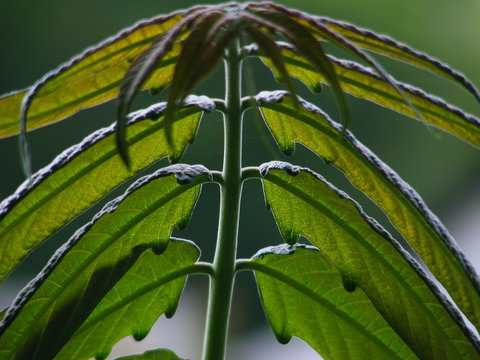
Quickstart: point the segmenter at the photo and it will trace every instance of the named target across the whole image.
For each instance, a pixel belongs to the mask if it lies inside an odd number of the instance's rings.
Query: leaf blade
[[[198,185],[209,180],[211,175],[207,169],[200,165],[190,166],[177,164],[160,170],[149,176],[142,178],[129,188],[125,194],[106,205],[102,211],[88,224],[78,231],[55,255],[39,276],[31,282],[17,298],[0,325],[0,351],[6,356],[15,358],[19,353],[28,353],[31,359],[52,358],[73,335],[74,331],[87,320],[86,317],[95,309],[106,293],[113,288],[144,253],[148,249],[161,254],[167,245],[173,226],[184,227],[187,223],[200,191]],[[139,337],[144,336],[149,329],[143,326],[134,334]],[[175,303],[166,310],[168,314],[173,314]]]
[[[127,170],[118,157],[114,137],[115,129],[114,125],[96,132],[86,138],[83,142],[68,149],[49,165],[34,176],[30,182],[24,183],[15,194],[3,201],[0,206],[0,280],[4,279],[9,272],[33,249],[62,226],[91,206],[113,189],[139,171],[146,168],[165,156],[169,156],[175,161],[180,158],[188,144],[194,139],[203,112],[212,112],[215,108],[214,102],[205,97],[191,97],[186,101],[184,109],[179,112],[177,120],[173,125],[173,136],[176,144],[172,149],[166,142],[165,134],[164,113],[167,103],[161,103],[134,114],[128,127],[127,138],[134,156],[131,171]]]
[[[344,288],[341,276],[330,261],[318,249],[301,245],[291,246],[282,245],[261,250],[246,267],[254,270],[266,314],[273,329],[280,342],[284,343],[293,335],[300,337],[308,343],[325,359],[417,359],[408,347],[377,311],[362,290],[348,291]]]
[[[339,136],[341,131],[339,125],[330,120],[327,115],[314,106],[300,99],[301,111],[294,110],[292,102],[283,93],[262,93],[256,97],[262,105],[260,109],[269,128],[281,149],[288,153],[294,152],[294,142],[302,143],[326,161],[330,162],[342,171],[352,184],[373,200],[387,215],[392,223],[417,252],[433,273],[445,287],[457,304],[477,328],[480,323],[480,282],[473,268],[441,222],[428,208],[417,193],[392,170],[349,133],[342,141]]]
[[[146,351],[145,353],[138,355],[132,355],[119,358],[114,359],[116,360],[187,360],[185,359],[179,358],[173,351],[165,349],[156,349],[154,350]]]
[[[344,91],[356,97],[367,100],[415,119],[417,119],[417,111],[422,117],[422,121],[448,132],[475,146],[480,148],[480,120],[469,114],[465,113],[459,109],[434,96],[428,95],[419,89],[406,84],[397,83],[398,86],[416,109],[412,109],[394,87],[370,70],[350,61],[339,60],[329,56]],[[286,44],[281,44],[288,72],[294,77],[306,84],[315,93],[322,83],[328,83],[326,79],[313,68],[307,61],[297,54]],[[268,59],[262,58],[263,62],[269,63]],[[251,53],[255,54],[255,49],[250,48]]]
[[[427,277],[416,262],[382,229],[364,214],[358,206],[345,193],[339,192],[318,175],[309,170],[278,162],[265,164],[260,168],[267,204],[272,210],[282,235],[287,242],[294,243],[300,235],[306,237],[330,259],[342,275],[343,280],[348,288],[358,286],[366,293],[374,305],[387,321],[401,336],[419,358],[478,358],[480,351],[480,346],[477,338],[463,323],[460,316],[453,306],[446,301],[441,292]]]
[[[480,93],[470,81],[463,75],[442,62],[427,55],[411,48],[404,44],[384,35],[379,35],[369,30],[358,27],[344,22],[322,17],[317,17],[318,22],[322,23],[338,34],[346,38],[358,46],[377,53],[383,55],[396,59],[431,72],[439,76],[450,80],[462,86],[468,91],[480,102]]]

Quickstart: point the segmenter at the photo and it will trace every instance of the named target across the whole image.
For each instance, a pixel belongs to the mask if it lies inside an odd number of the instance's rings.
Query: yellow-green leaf
[[[94,106],[117,97],[119,84],[131,64],[156,38],[170,29],[194,9],[185,12],[180,12],[143,21],[123,31],[102,43],[87,50],[81,54],[47,75],[31,88],[28,94],[29,102],[27,117],[27,131],[64,119],[82,109]],[[20,114],[19,110],[20,98],[26,91],[22,91],[5,97],[0,100],[0,105],[9,104],[3,110],[0,119],[0,137],[10,136],[18,133]],[[176,58],[180,50],[180,44],[173,48],[171,53],[158,65],[152,77],[144,84],[144,88],[160,88],[166,86],[171,79]]]
[[[301,109],[295,110],[292,98],[281,92],[265,93],[258,94],[257,100],[265,120],[281,149],[287,153],[293,152],[295,142],[302,143],[315,153],[341,170],[355,187],[361,190],[383,209],[392,223],[411,245],[450,294],[457,304],[478,329],[480,327],[480,282],[473,268],[446,229],[421,199],[419,195],[393,171],[349,133],[342,138],[340,126],[331,121],[327,115],[313,105],[300,99]]]
[[[398,87],[402,90],[404,95],[415,108],[411,107],[397,90],[384,79],[370,70],[350,61],[341,61],[329,56],[343,90],[344,91],[359,98],[371,101],[381,106],[417,119],[417,111],[422,117],[422,121],[448,132],[480,148],[480,120],[450,105],[438,98],[426,94],[421,90],[405,84],[398,83]],[[314,93],[320,88],[322,83],[329,84],[326,78],[321,74],[305,59],[294,52],[290,46],[283,44],[283,55],[289,74],[305,83]],[[267,58],[261,58],[267,65],[272,66],[271,61]]]

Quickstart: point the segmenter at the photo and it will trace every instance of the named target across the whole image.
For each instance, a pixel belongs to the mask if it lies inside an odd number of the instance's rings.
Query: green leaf
[[[9,308],[8,307],[4,309],[0,312],[0,322],[2,321],[5,315]]]
[[[119,339],[132,334],[138,340],[143,339],[161,314],[165,314],[169,317],[173,316],[186,279],[187,275],[196,271],[194,263],[200,255],[197,247],[192,243],[185,241],[171,239],[165,252],[159,256],[150,251],[144,252],[136,263],[104,298],[61,350],[55,359],[87,359],[94,356],[98,359],[104,359],[110,352],[112,347]],[[152,352],[143,355],[145,359],[178,359],[173,353],[165,350],[159,353]]]
[[[329,57],[343,90],[351,95],[364,99],[413,118],[417,118],[417,112],[422,116],[421,120],[427,123],[450,133],[475,146],[480,147],[480,120],[448,104],[439,98],[428,95],[419,89],[402,83],[396,83],[404,95],[416,109],[407,104],[402,95],[388,82],[370,70],[354,62],[338,60],[330,56]],[[327,79],[314,68],[306,59],[299,55],[287,44],[281,42],[282,50],[288,73],[292,76],[305,83],[312,91],[317,92],[322,83],[328,83]],[[268,58],[261,58],[269,68],[274,69],[273,65]],[[255,55],[257,51],[254,47],[250,47],[249,51]]]
[[[323,17],[317,17],[317,21],[343,37],[347,39],[357,46],[415,66],[433,73],[444,78],[451,80],[462,86],[466,89],[480,102],[480,94],[473,84],[467,80],[464,76],[445,64],[425,54],[415,50],[391,38],[384,35],[379,35],[369,30],[363,29],[347,23]]]
[[[432,272],[444,286],[457,304],[478,329],[480,327],[480,282],[473,267],[468,261],[446,229],[421,199],[419,195],[393,171],[349,133],[342,139],[340,126],[329,119],[327,115],[314,106],[300,99],[301,108],[296,110],[291,98],[281,92],[263,92],[256,97],[265,120],[281,149],[288,154],[294,152],[294,142],[300,142],[324,159],[343,171],[352,184],[366,194],[384,210],[392,223],[417,252]]]
[[[64,119],[82,109],[94,106],[117,97],[120,82],[133,61],[158,37],[180,21],[194,9],[184,12],[178,12],[140,22],[82,53],[45,76],[30,89],[25,105],[28,109],[27,118],[27,131]],[[156,88],[164,86],[170,81],[174,62],[180,48],[175,48],[170,57],[159,65],[153,78],[145,84],[145,88]],[[17,105],[5,110],[4,116],[0,117],[0,136],[6,136],[13,135],[19,132],[19,110]],[[4,98],[2,102],[11,102],[16,104],[20,94],[13,94],[9,97]]]
[[[130,187],[124,195],[109,203],[93,220],[78,231],[54,256],[48,265],[24,290],[17,298],[0,326],[0,353],[6,359],[22,358],[25,354],[29,354],[28,359],[48,359],[54,357],[81,326],[95,326],[89,316],[107,316],[106,310],[116,298],[119,303],[137,285],[141,285],[144,281],[138,272],[147,277],[152,266],[151,261],[144,263],[144,257],[153,256],[152,251],[160,253],[166,248],[173,226],[184,228],[187,223],[200,191],[199,184],[209,180],[211,175],[206,168],[200,165],[190,166],[178,164],[160,170],[149,176],[140,179]],[[109,328],[117,335],[103,335],[107,341],[95,356],[101,358],[107,355],[114,341],[126,335],[128,329],[138,340],[146,335],[154,320],[145,314],[139,317],[138,310],[131,311],[133,318],[123,312],[127,308],[122,308],[118,314],[119,318],[134,319],[133,325],[120,325],[117,319],[114,326]],[[178,293],[163,311],[172,316]],[[159,303],[154,293],[148,301],[140,296],[138,301],[142,304]],[[138,274],[127,280],[130,267]],[[151,279],[155,281],[161,274],[153,271]],[[110,290],[112,295],[101,301]],[[170,258],[166,256],[167,265],[171,266]],[[134,264],[139,257],[141,262]],[[89,347],[93,351],[98,347]],[[139,295],[145,294],[140,290]],[[179,292],[182,286],[178,285]]]
[[[478,340],[464,324],[457,310],[445,298],[441,292],[425,274],[418,264],[377,224],[360,210],[359,206],[345,194],[335,189],[318,175],[309,170],[296,167],[286,163],[272,162],[261,166],[260,172],[265,179],[263,183],[268,206],[272,209],[283,238],[290,244],[295,243],[299,236],[305,236],[327,256],[341,274],[346,289],[361,288],[385,319],[420,359],[478,359],[480,352],[480,345]]]
[[[119,358],[114,359],[116,360],[185,360],[187,359],[180,358],[173,352],[169,350],[165,349],[158,349],[154,350],[151,350],[144,353],[140,355],[132,355]]]
[[[27,94],[28,90],[20,90],[0,96],[0,138],[10,136],[16,134],[19,130],[19,116],[22,104],[22,100],[26,94]]]
[[[308,342],[324,359],[413,359],[417,358],[399,336],[378,312],[363,291],[358,288],[350,292],[344,288],[340,274],[329,260],[316,248],[299,245],[295,246],[283,245],[260,250],[251,262],[243,264],[245,268],[254,269],[265,311],[274,332],[281,343],[287,343],[292,336],[297,336]]]
[[[61,227],[91,206],[121,183],[165,156],[170,156],[173,161],[178,160],[194,137],[203,111],[214,111],[215,103],[206,97],[191,97],[187,99],[184,109],[179,111],[172,129],[174,144],[173,149],[166,143],[164,114],[166,103],[157,104],[133,114],[127,131],[127,139],[132,155],[131,172],[127,170],[118,156],[115,143],[115,126],[111,126],[93,133],[82,142],[68,149],[47,166],[22,185],[15,193],[0,204],[0,281],[4,278],[27,254]]]

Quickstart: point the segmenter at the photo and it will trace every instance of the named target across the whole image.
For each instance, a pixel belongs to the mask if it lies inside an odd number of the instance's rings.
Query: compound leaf
[[[15,193],[0,204],[0,281],[4,278],[27,254],[62,226],[91,206],[117,186],[163,157],[170,156],[173,161],[179,159],[187,146],[193,139],[203,112],[215,110],[214,102],[207,98],[191,96],[185,102],[185,108],[178,111],[172,130],[174,144],[171,148],[167,143],[165,135],[165,120],[163,115],[166,107],[166,103],[157,104],[132,114],[127,133],[127,139],[132,155],[131,172],[124,166],[117,152],[115,142],[115,125],[99,130],[89,136],[82,142],[68,149],[60,155],[50,164],[24,183]]]
[[[292,246],[282,245],[260,250],[245,267],[255,270],[255,274],[261,295],[263,305],[270,324],[280,342],[285,343],[293,336],[298,336],[307,342],[325,359],[418,359],[409,348],[378,312],[365,294],[360,288],[346,290],[343,285],[341,276],[329,259],[315,248],[302,245]]]
[[[385,212],[392,223],[417,252],[433,273],[445,287],[457,304],[478,329],[480,327],[480,282],[473,268],[439,220],[428,208],[417,193],[391,169],[359,142],[348,132],[345,137],[341,136],[341,127],[329,119],[327,115],[311,104],[300,99],[300,109],[295,109],[294,100],[283,92],[263,92],[256,97],[264,118],[281,149],[287,153],[294,152],[294,142],[301,142],[315,153],[344,172],[350,182],[377,203]]]
[[[346,289],[361,288],[383,317],[420,359],[477,359],[480,353],[480,346],[478,340],[464,324],[458,312],[445,298],[441,292],[425,274],[418,264],[378,225],[361,211],[358,205],[345,194],[335,189],[318,175],[309,170],[296,167],[286,163],[274,162],[261,165],[260,172],[264,178],[263,182],[267,204],[272,210],[283,237],[290,244],[295,243],[300,235],[306,237],[331,261],[341,274]]]
[[[45,269],[26,287],[13,303],[0,325],[0,352],[4,359],[23,359],[49,359],[54,357],[70,339],[74,339],[81,326],[91,326],[88,335],[94,334],[93,328],[103,333],[105,342],[99,352],[88,356],[106,357],[114,341],[124,336],[126,331],[131,331],[138,340],[145,336],[154,320],[148,313],[136,313],[153,302],[158,307],[158,300],[153,292],[148,301],[143,296],[148,287],[138,290],[140,308],[127,311],[122,302],[127,300],[138,301],[134,298],[128,297],[132,289],[155,281],[163,273],[155,271],[155,261],[146,259],[164,251],[174,226],[185,228],[200,191],[199,184],[209,180],[211,175],[207,169],[200,165],[190,166],[178,164],[160,170],[149,176],[140,179],[130,187],[124,195],[107,204],[93,220],[82,228],[63,246],[59,249]],[[101,322],[94,324],[103,316],[108,317],[115,312],[115,325],[106,333]],[[172,316],[178,295],[173,296],[162,311]],[[120,326],[120,322],[123,317],[136,321]],[[171,259],[167,255],[165,266],[172,266]],[[87,334],[78,344],[90,341]],[[120,307],[117,312],[111,301]],[[178,282],[176,289],[180,290],[182,286]],[[197,250],[192,262],[198,258]],[[89,347],[90,351],[95,351],[96,347]],[[135,271],[130,278],[129,271]],[[134,317],[129,317],[129,311]],[[142,260],[136,264],[137,259]]]

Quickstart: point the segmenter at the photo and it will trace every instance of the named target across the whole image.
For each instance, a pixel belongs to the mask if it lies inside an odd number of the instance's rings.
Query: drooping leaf
[[[165,137],[164,111],[167,103],[160,103],[133,114],[127,130],[127,139],[132,155],[131,173],[123,164],[117,154],[114,137],[115,127],[111,126],[93,133],[82,142],[68,149],[60,155],[49,165],[33,176],[31,180],[24,183],[15,193],[0,204],[0,281],[4,278],[27,254],[62,226],[91,206],[121,183],[165,156],[170,156],[173,161],[178,161],[188,144],[193,140],[203,111],[212,111],[216,108],[213,102],[205,96],[199,97],[192,96],[188,98],[183,109],[178,112],[172,131],[174,147],[168,147]]]
[[[165,349],[157,349],[155,350],[151,350],[139,355],[132,355],[119,358],[114,359],[116,360],[185,360],[187,359],[179,358],[173,351]]]
[[[173,26],[166,32],[156,38],[148,48],[135,59],[122,78],[119,89],[118,96],[116,141],[119,153],[126,165],[130,167],[130,160],[128,156],[125,129],[128,114],[134,99],[148,78],[154,75],[155,70],[162,61],[170,57],[174,53],[179,56],[183,49],[178,39],[182,33],[186,32],[187,28],[196,17],[201,15],[198,13],[190,14]],[[174,66],[169,76],[168,80],[164,85],[169,85],[172,79]],[[174,46],[179,49],[175,53]]]
[[[359,206],[345,194],[335,189],[318,175],[309,170],[296,167],[286,163],[274,162],[260,166],[260,172],[264,178],[263,183],[267,203],[273,212],[283,238],[290,244],[295,243],[300,235],[305,236],[329,258],[341,274],[346,289],[361,288],[386,320],[420,359],[477,359],[480,355],[480,344],[474,334],[466,327],[454,306],[446,300],[441,292],[425,274],[418,264],[377,224],[360,210]]]
[[[428,208],[418,194],[393,171],[349,133],[342,140],[340,126],[332,121],[318,108],[300,99],[300,110],[295,109],[291,98],[282,92],[264,92],[257,96],[262,115],[280,147],[285,153],[292,153],[294,149],[294,142],[300,142],[324,159],[343,171],[352,184],[365,193],[383,209],[392,223],[417,252],[433,273],[444,286],[458,305],[476,327],[480,329],[480,281],[474,269],[441,222]]]
[[[277,72],[280,76],[281,81],[285,84],[286,88],[292,96],[294,98],[296,98],[296,91],[292,81],[291,82],[290,76],[286,68],[282,53],[279,47],[273,39],[272,39],[262,31],[251,26],[246,26],[245,30],[252,40],[256,42],[260,51],[264,53],[264,55],[268,57],[275,68]]]
[[[189,166],[177,164],[167,167],[139,180],[130,187],[124,195],[109,203],[93,220],[78,231],[54,256],[48,265],[22,292],[16,299],[0,325],[0,353],[7,359],[21,359],[28,353],[28,359],[49,359],[54,357],[80,326],[84,323],[110,290],[121,284],[122,278],[142,255],[144,251],[160,253],[165,249],[174,225],[183,228],[187,223],[200,191],[199,184],[208,181],[212,174],[202,165]],[[120,301],[134,287],[129,279],[124,290],[112,291],[112,298],[107,299],[100,311],[111,305],[112,300]],[[135,317],[137,326],[128,327],[138,339],[145,336],[149,329],[148,322]],[[162,311],[173,314],[175,301]],[[113,344],[108,342],[101,351],[104,356]],[[134,283],[139,285],[144,282],[136,275]],[[138,265],[147,272],[150,265]],[[157,275],[152,275],[153,282]]]
[[[229,16],[215,11],[206,14],[203,18],[197,19],[198,24],[192,28],[189,36],[185,41],[182,52],[179,57],[172,80],[172,84],[168,96],[168,103],[165,115],[167,124],[166,132],[168,141],[172,142],[169,129],[175,115],[175,112],[188,94],[219,65],[224,56],[226,47],[236,31],[224,29],[234,20]]]
[[[329,56],[342,87],[344,91],[356,97],[371,101],[382,106],[413,118],[417,118],[416,110],[422,116],[421,120],[450,133],[480,148],[480,120],[448,104],[439,98],[428,95],[419,89],[406,84],[396,83],[414,107],[416,111],[408,104],[393,86],[368,69],[353,62],[338,60]],[[321,88],[321,84],[329,82],[304,58],[296,54],[292,47],[285,43],[281,43],[282,51],[288,72],[292,76],[305,83],[312,91],[316,92]],[[269,59],[264,57],[262,60],[274,71],[273,65]],[[254,54],[258,53],[256,47],[250,47],[246,50]]]
[[[272,11],[261,8],[257,8],[252,11],[256,15],[264,20],[260,21],[253,17],[251,21],[255,21],[260,25],[273,32],[277,32],[283,36],[294,46],[301,55],[309,61],[315,69],[325,77],[334,92],[341,115],[344,130],[348,129],[348,123],[349,119],[348,108],[343,90],[331,62],[327,56],[322,46],[307,29],[291,18],[285,13],[277,11]]]
[[[385,35],[379,35],[371,31],[344,22],[322,17],[317,17],[317,21],[331,29],[338,34],[344,37],[359,47],[402,61],[433,73],[444,78],[451,80],[462,86],[466,89],[480,102],[480,94],[473,84],[461,74],[447,65],[425,54],[411,48]]]
[[[418,359],[409,348],[378,312],[365,294],[360,288],[346,290],[343,285],[341,276],[332,263],[316,248],[299,245],[295,246],[282,245],[261,250],[256,254],[251,262],[242,264],[244,268],[254,269],[265,311],[274,332],[281,343],[287,343],[292,336],[298,336],[307,342],[325,359]]]

